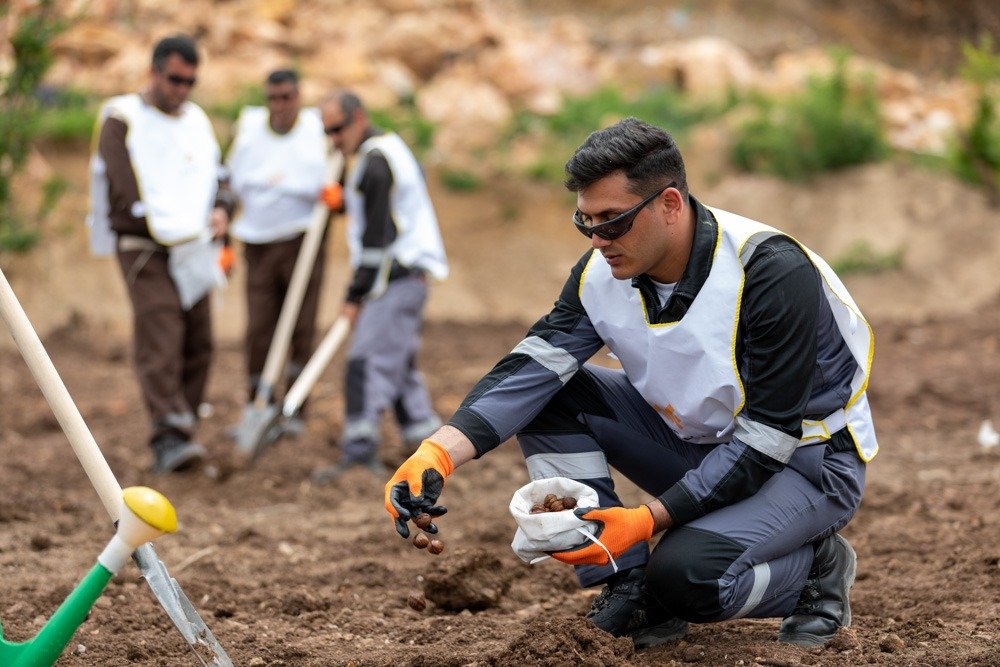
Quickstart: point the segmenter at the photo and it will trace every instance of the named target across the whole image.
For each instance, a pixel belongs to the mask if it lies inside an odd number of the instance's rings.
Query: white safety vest
[[[352,267],[377,267],[386,272],[393,259],[404,267],[422,269],[438,280],[444,279],[448,273],[448,264],[435,213],[420,167],[412,153],[400,137],[392,132],[367,139],[359,148],[358,155],[345,187],[345,202],[348,215],[347,237]],[[390,213],[397,230],[397,237],[384,252],[379,252],[377,257],[367,257],[363,255],[362,239],[365,227],[365,212],[364,195],[359,190],[359,183],[365,171],[370,152],[376,149],[385,156],[393,177],[390,199]]]
[[[245,107],[240,115],[236,135],[227,160],[231,185],[241,202],[241,212],[229,230],[232,235],[243,242],[256,244],[269,243],[290,238],[305,231],[308,227],[326,176],[326,140],[319,112],[316,108],[302,108],[293,127],[285,134],[277,134],[270,127],[268,110],[264,107]]]
[[[133,205],[132,214],[137,217],[145,217],[150,234],[160,244],[168,246],[209,235],[209,220],[216,196],[220,153],[211,123],[201,108],[190,100],[183,104],[177,116],[166,114],[153,105],[146,104],[138,93],[112,97],[103,105],[99,114],[98,127],[110,116],[120,117],[127,124],[126,146],[137,182],[140,200]],[[92,234],[92,249],[99,254],[109,251],[108,240],[114,238],[109,231],[106,172],[103,162],[95,151],[91,161],[91,212],[88,219]]]
[[[649,324],[643,297],[629,280],[616,280],[600,252],[593,252],[581,279],[580,298],[598,334],[620,362],[630,382],[681,439],[697,444],[729,442],[735,432],[744,439],[768,428],[745,421],[737,428],[746,397],[736,362],[736,340],[740,303],[745,278],[740,252],[751,251],[761,241],[780,232],[760,223],[713,207],[719,230],[710,273],[689,309],[679,322]],[[871,460],[878,450],[866,393],[873,351],[872,330],[838,277],[821,257],[801,246],[823,277],[824,291],[838,327],[858,366],[851,383],[852,395],[845,407],[819,421],[804,420],[801,445],[824,441],[846,425],[863,460]],[[767,452],[767,446],[747,445]]]

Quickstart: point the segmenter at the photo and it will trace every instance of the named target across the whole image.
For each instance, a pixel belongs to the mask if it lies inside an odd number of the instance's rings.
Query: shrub
[[[26,227],[12,199],[12,180],[23,167],[37,130],[36,116],[40,105],[36,92],[45,73],[52,61],[50,41],[63,27],[63,22],[57,19],[52,0],[41,0],[31,12],[21,17],[11,37],[10,43],[14,56],[14,66],[0,81],[0,187],[0,250],[25,251],[34,244],[38,236],[37,230]],[[0,17],[9,10],[5,2],[0,8]]]
[[[901,249],[885,253],[879,253],[874,250],[867,241],[859,240],[852,244],[846,252],[831,263],[831,268],[841,277],[851,274],[868,273],[875,273],[902,267],[903,253]]]
[[[544,115],[523,111],[516,114],[507,132],[505,144],[520,136],[530,134],[538,137],[540,158],[526,169],[527,175],[533,179],[560,182],[564,179],[564,163],[569,156],[586,138],[590,133],[622,118],[633,116],[666,129],[677,138],[682,137],[690,127],[697,123],[720,115],[736,102],[733,96],[722,105],[698,105],[692,103],[673,87],[657,87],[645,89],[635,95],[628,95],[617,89],[603,87],[586,96],[567,98],[557,112],[551,115]]]
[[[804,93],[781,103],[761,97],[752,100],[757,112],[753,118],[739,127],[730,158],[738,168],[749,171],[770,173],[789,180],[800,180],[820,172],[879,160],[886,154],[876,96],[870,82],[853,89],[847,78],[844,55],[839,55],[835,70],[830,76],[810,80]]]
[[[984,36],[977,47],[967,42],[962,45],[965,62],[961,70],[961,76],[975,85],[979,89],[975,115],[969,127],[959,134],[958,140],[949,152],[949,161],[955,174],[966,181],[987,186],[990,190],[995,203],[1000,201],[1000,116],[997,111],[998,100],[993,88],[1000,80],[1000,54],[994,54],[992,38]]]

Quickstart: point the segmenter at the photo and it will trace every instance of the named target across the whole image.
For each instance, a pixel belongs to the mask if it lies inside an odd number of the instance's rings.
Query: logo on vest
[[[684,430],[684,423],[676,413],[674,407],[669,404],[665,407],[661,407],[653,403],[652,406],[657,412],[661,414],[676,427],[677,430]]]

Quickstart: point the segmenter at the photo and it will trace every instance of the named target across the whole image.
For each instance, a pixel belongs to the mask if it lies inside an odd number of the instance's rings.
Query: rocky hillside
[[[831,69],[827,45],[844,41],[857,53],[849,68],[873,76],[894,147],[940,153],[950,133],[970,120],[972,91],[940,72],[921,76],[881,61],[921,61],[926,51],[953,61],[959,40],[1000,21],[996,2],[841,2],[800,0],[733,2],[556,2],[477,0],[136,0],[56,0],[60,13],[74,21],[55,43],[56,61],[48,76],[50,84],[108,95],[136,89],[145,81],[151,43],[165,35],[183,31],[198,38],[205,57],[195,97],[201,101],[226,100],[259,83],[271,68],[293,65],[303,73],[306,97],[314,102],[335,85],[356,88],[373,107],[390,107],[405,99],[415,101],[419,114],[436,126],[432,157],[448,163],[492,146],[517,109],[553,113],[567,96],[584,95],[606,85],[631,90],[667,84],[676,86],[696,100],[720,100],[731,90],[785,94],[800,90],[809,75]],[[908,35],[907,44],[924,48],[916,57],[902,49],[874,48],[873,30],[889,45]],[[6,30],[36,2],[13,0]],[[11,66],[10,47],[0,42],[0,72]]]

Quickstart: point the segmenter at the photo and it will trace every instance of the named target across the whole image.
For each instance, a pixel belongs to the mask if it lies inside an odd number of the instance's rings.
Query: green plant
[[[461,170],[449,169],[441,169],[440,176],[442,184],[448,189],[454,191],[468,192],[477,190],[482,187],[482,180],[473,173]]]
[[[399,106],[381,109],[370,109],[369,114],[373,123],[377,126],[400,134],[419,158],[432,147],[435,128],[434,124],[429,120],[421,116],[412,100],[406,98]]]
[[[750,101],[756,108],[756,115],[740,126],[732,147],[731,160],[739,169],[770,173],[789,180],[801,180],[817,173],[878,160],[886,154],[876,96],[870,82],[864,82],[859,86],[852,86],[846,74],[846,55],[839,54],[834,72],[830,76],[811,79],[803,93],[782,103],[758,96]]]
[[[10,43],[14,56],[14,66],[2,79],[0,91],[0,249],[24,251],[30,248],[38,238],[38,230],[26,228],[14,204],[12,196],[12,180],[24,166],[31,144],[37,133],[36,117],[40,105],[36,92],[45,73],[52,61],[50,42],[65,26],[56,16],[53,0],[40,0],[32,12],[21,17],[11,36]],[[6,2],[0,10],[0,15],[6,14],[8,8]]]
[[[57,142],[85,141],[91,138],[96,121],[97,110],[92,107],[58,107],[42,110],[37,118],[37,124],[36,136],[40,139],[44,139]]]
[[[898,269],[902,266],[903,254],[902,249],[884,253],[877,253],[866,240],[858,240],[851,245],[846,252],[831,263],[831,267],[841,277],[851,274],[874,273]]]
[[[527,175],[533,179],[560,182],[564,177],[564,162],[574,149],[582,143],[590,133],[618,119],[633,116],[667,129],[676,137],[682,137],[689,128],[697,123],[719,115],[732,106],[734,102],[732,97],[721,105],[702,105],[694,104],[673,87],[651,87],[631,95],[610,87],[603,87],[588,95],[567,98],[555,114],[545,115],[524,111],[516,113],[507,130],[504,143],[509,146],[516,138],[526,135],[537,136],[540,157],[526,169]]]
[[[1000,54],[994,53],[992,38],[987,35],[981,38],[978,48],[967,41],[962,46],[965,62],[960,72],[962,77],[975,85],[978,91],[975,115],[969,127],[959,134],[958,139],[949,152],[949,159],[953,172],[964,180],[987,186],[990,190],[994,203],[1000,202],[1000,117],[997,110],[998,101],[995,88],[1000,79]]]

